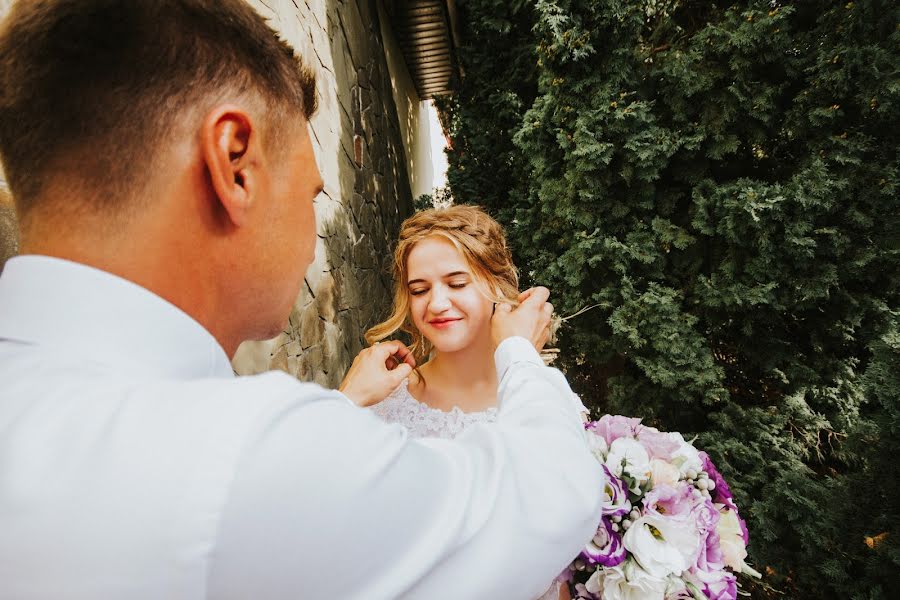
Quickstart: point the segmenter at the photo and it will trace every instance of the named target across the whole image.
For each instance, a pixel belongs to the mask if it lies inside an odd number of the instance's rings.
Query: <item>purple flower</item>
[[[736,600],[737,596],[737,581],[735,575],[723,568],[719,568],[708,570],[693,568],[688,572],[682,575],[683,577],[702,592],[709,600]]]
[[[691,488],[687,486],[676,489],[668,485],[662,484],[649,491],[643,498],[644,514],[657,514],[666,518],[684,519],[690,515],[694,502]]]
[[[651,459],[655,458],[666,461],[670,461],[675,453],[679,448],[679,443],[667,434],[659,431],[651,427],[640,427],[636,434],[639,441],[646,449]]]
[[[694,568],[704,571],[716,571],[724,568],[724,558],[720,543],[720,539],[716,527],[720,518],[720,513],[708,498],[699,503],[692,508],[692,518],[696,524],[700,535],[700,544],[697,557],[694,562]]]
[[[724,561],[724,555],[721,548],[719,535],[714,529],[703,534],[703,541],[701,544],[699,553],[694,565],[696,569],[708,572],[720,571],[725,568]]]
[[[698,529],[703,533],[710,531],[714,531],[721,515],[718,510],[713,504],[711,500],[701,497],[701,502],[695,504],[692,510],[692,516],[697,525]]]
[[[733,508],[738,519],[739,524],[741,529],[744,541],[745,547],[749,542],[749,532],[745,521],[739,514],[735,505]]]
[[[722,575],[721,579],[706,583],[703,591],[709,600],[736,600],[737,596],[737,583],[736,578],[732,573],[723,570],[718,572]]]
[[[712,497],[714,502],[722,504],[735,512],[741,529],[745,545],[749,544],[749,533],[745,522],[738,512],[738,508],[733,499],[733,496],[727,483],[706,453],[701,451],[699,453],[703,466],[704,471],[708,473],[710,479],[715,482],[715,487]]]
[[[603,516],[619,516],[624,515],[631,510],[631,505],[628,499],[627,487],[623,481],[612,474],[605,464],[602,467],[606,476],[604,487],[604,498],[602,512]]]
[[[600,597],[588,591],[585,584],[579,583],[574,586],[575,588],[575,594],[574,599],[579,600],[596,600],[600,598]]]
[[[637,418],[632,418],[616,415],[604,415],[600,420],[589,424],[588,428],[605,439],[607,444],[611,444],[616,439],[624,437],[632,438],[636,437],[637,432],[641,419]]]
[[[683,587],[672,593],[667,593],[664,600],[694,600],[694,595],[685,587]]]
[[[625,559],[626,551],[619,534],[613,531],[611,522],[604,516],[594,537],[581,552],[582,557],[592,564],[598,564],[607,567],[612,567],[621,564]]]
[[[733,500],[733,496],[725,480],[718,471],[706,452],[700,451],[699,455],[701,459],[703,470],[708,473],[709,477],[715,484],[712,496],[714,502],[723,504],[732,508],[737,509]]]

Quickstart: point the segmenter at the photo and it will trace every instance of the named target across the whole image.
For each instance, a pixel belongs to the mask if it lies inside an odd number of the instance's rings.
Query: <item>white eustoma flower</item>
[[[634,483],[629,489],[635,493],[639,493],[641,486],[649,480],[650,474],[649,456],[645,448],[636,440],[629,438],[618,438],[611,443],[605,462],[608,469],[615,475],[620,478],[624,476],[630,477]]]
[[[646,515],[634,521],[624,535],[623,544],[645,571],[654,577],[664,579],[670,575],[679,575],[684,571],[691,567],[698,550],[700,541],[699,533],[695,525],[689,521],[666,518],[660,515]]]
[[[655,577],[646,572],[635,562],[630,559],[618,566],[602,569],[595,572],[585,585],[588,591],[601,597],[605,600],[635,600],[662,599],[665,593],[667,583],[665,579]]]
[[[671,432],[667,434],[670,439],[678,443],[678,448],[673,454],[671,463],[678,468],[681,474],[686,476],[688,472],[693,471],[695,474],[701,472],[703,464],[698,451],[694,446],[685,441],[682,435],[676,432]]]

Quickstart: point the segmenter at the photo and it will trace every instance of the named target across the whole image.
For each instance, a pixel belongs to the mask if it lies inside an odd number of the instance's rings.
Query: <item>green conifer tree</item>
[[[885,455],[897,454],[896,399],[871,381],[896,354],[888,333],[900,290],[897,225],[900,11],[888,0],[824,2],[645,0],[537,0],[534,4],[467,0],[461,3],[466,40],[460,59],[466,75],[458,95],[441,106],[452,118],[449,184],[457,201],[484,204],[504,222],[526,281],[550,286],[559,313],[597,306],[565,325],[560,361],[578,390],[601,411],[640,416],[651,424],[695,436],[729,478],[751,529],[751,561],[768,574],[754,596],[782,593],[794,598],[819,598],[841,593],[863,598],[885,597],[887,591],[864,551],[881,552],[882,565],[897,564],[896,546],[886,541],[869,550],[863,539],[897,527],[884,507],[856,517],[859,527],[846,526],[847,511],[834,503],[849,498],[854,473],[896,468],[873,459],[871,439]]]

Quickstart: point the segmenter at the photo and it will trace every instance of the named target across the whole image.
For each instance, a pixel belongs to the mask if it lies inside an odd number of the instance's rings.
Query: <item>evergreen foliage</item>
[[[888,0],[843,1],[541,0],[534,2],[461,1],[465,45],[459,54],[465,75],[459,94],[441,104],[451,123],[450,186],[456,200],[484,205],[504,223],[526,282],[548,285],[561,315],[597,304],[563,329],[561,362],[576,389],[600,411],[644,417],[649,424],[697,437],[729,479],[751,528],[750,561],[767,574],[762,585],[750,584],[754,596],[885,598],[900,572],[897,519],[898,379],[900,351],[896,315],[900,293],[897,195],[900,100],[900,9]]]

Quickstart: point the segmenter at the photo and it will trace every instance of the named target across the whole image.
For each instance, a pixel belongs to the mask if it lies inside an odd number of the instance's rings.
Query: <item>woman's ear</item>
[[[261,164],[259,158],[260,135],[250,114],[242,108],[234,105],[221,105],[209,112],[203,122],[201,136],[201,148],[203,157],[217,201],[233,225],[239,227],[245,224],[255,201],[257,170]]]

